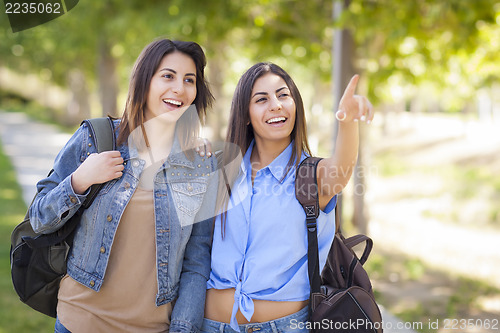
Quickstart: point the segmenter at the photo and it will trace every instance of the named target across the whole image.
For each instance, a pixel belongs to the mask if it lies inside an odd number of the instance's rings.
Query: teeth
[[[277,117],[270,119],[265,122],[269,124],[279,122],[281,121],[285,121],[287,119],[284,117]]]
[[[165,99],[162,101],[179,106],[182,104],[180,101],[178,101],[170,99]]]

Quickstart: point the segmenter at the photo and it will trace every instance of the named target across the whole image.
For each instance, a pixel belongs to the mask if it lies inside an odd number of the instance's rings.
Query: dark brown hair
[[[224,151],[224,165],[229,165],[239,154],[244,155],[254,138],[254,132],[250,120],[249,110],[252,90],[257,79],[269,73],[274,74],[282,78],[285,82],[289,89],[296,106],[296,114],[294,127],[291,133],[292,146],[292,154],[287,164],[286,171],[282,177],[286,176],[292,165],[298,166],[303,151],[310,155],[310,150],[307,140],[307,131],[305,113],[302,98],[298,89],[292,78],[282,68],[275,64],[266,62],[262,62],[254,65],[243,74],[238,83],[233,96],[226,140],[226,148]],[[219,191],[219,200],[218,207],[222,213],[222,234],[224,234],[224,228],[229,197],[225,182],[220,182]],[[234,167],[230,168],[225,168],[227,177],[227,182],[231,186],[238,175],[239,169],[239,164],[232,163]]]
[[[152,78],[161,62],[164,57],[169,54],[177,51],[189,56],[194,61],[196,69],[196,84],[197,92],[194,102],[199,120],[203,123],[206,116],[206,110],[212,105],[214,98],[205,79],[204,71],[206,64],[206,57],[201,47],[196,42],[178,41],[172,41],[168,39],[158,39],[146,46],[141,53],[135,63],[132,73],[129,85],[128,95],[119,130],[118,145],[126,143],[133,130],[142,125],[145,121],[146,103]],[[193,119],[182,119],[197,117],[191,112],[185,112],[179,120],[178,129],[177,128],[183,150],[189,143],[190,138],[197,135],[199,128],[198,123]]]

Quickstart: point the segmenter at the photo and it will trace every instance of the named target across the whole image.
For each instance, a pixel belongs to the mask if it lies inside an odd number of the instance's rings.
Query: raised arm
[[[339,109],[336,114],[336,117],[339,122],[339,128],[333,155],[320,161],[317,171],[317,175],[319,188],[319,198],[320,208],[324,209],[331,198],[342,190],[348,182],[352,174],[357,160],[359,140],[359,121],[371,122],[373,118],[373,107],[366,97],[354,94],[359,79],[359,75],[354,75],[345,90],[339,104]]]

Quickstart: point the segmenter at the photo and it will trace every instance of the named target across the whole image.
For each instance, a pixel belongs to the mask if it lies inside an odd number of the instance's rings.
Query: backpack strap
[[[116,141],[114,133],[114,127],[113,120],[109,117],[103,117],[101,118],[97,118],[87,119],[81,122],[88,125],[92,136],[93,136],[98,153],[114,150],[116,149]]]
[[[308,157],[300,163],[296,173],[295,186],[295,194],[297,199],[304,209],[306,216],[306,223],[308,238],[308,273],[311,290],[311,294],[320,292],[321,283],[319,271],[318,238],[317,240],[317,218],[319,215],[319,205],[317,179],[316,172],[318,163],[322,158],[312,157]]]
[[[114,127],[113,120],[109,117],[103,117],[101,118],[96,118],[84,120],[81,124],[87,124],[89,128],[91,134],[94,139],[94,142],[98,153],[106,151],[116,150],[116,143],[114,131]],[[90,191],[82,205],[86,209],[91,205],[97,194],[100,190],[104,184],[95,184],[91,186]]]

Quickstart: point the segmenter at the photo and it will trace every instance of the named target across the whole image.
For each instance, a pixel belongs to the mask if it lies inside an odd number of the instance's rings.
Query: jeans
[[[72,333],[67,329],[65,328],[59,320],[58,317],[56,320],[54,333]]]
[[[309,313],[309,307],[306,307],[301,310],[288,316],[265,322],[239,325],[240,333],[251,333],[253,332],[258,333],[308,333],[307,324]],[[233,333],[237,331],[232,329],[228,323],[222,323],[204,318],[201,333]]]

